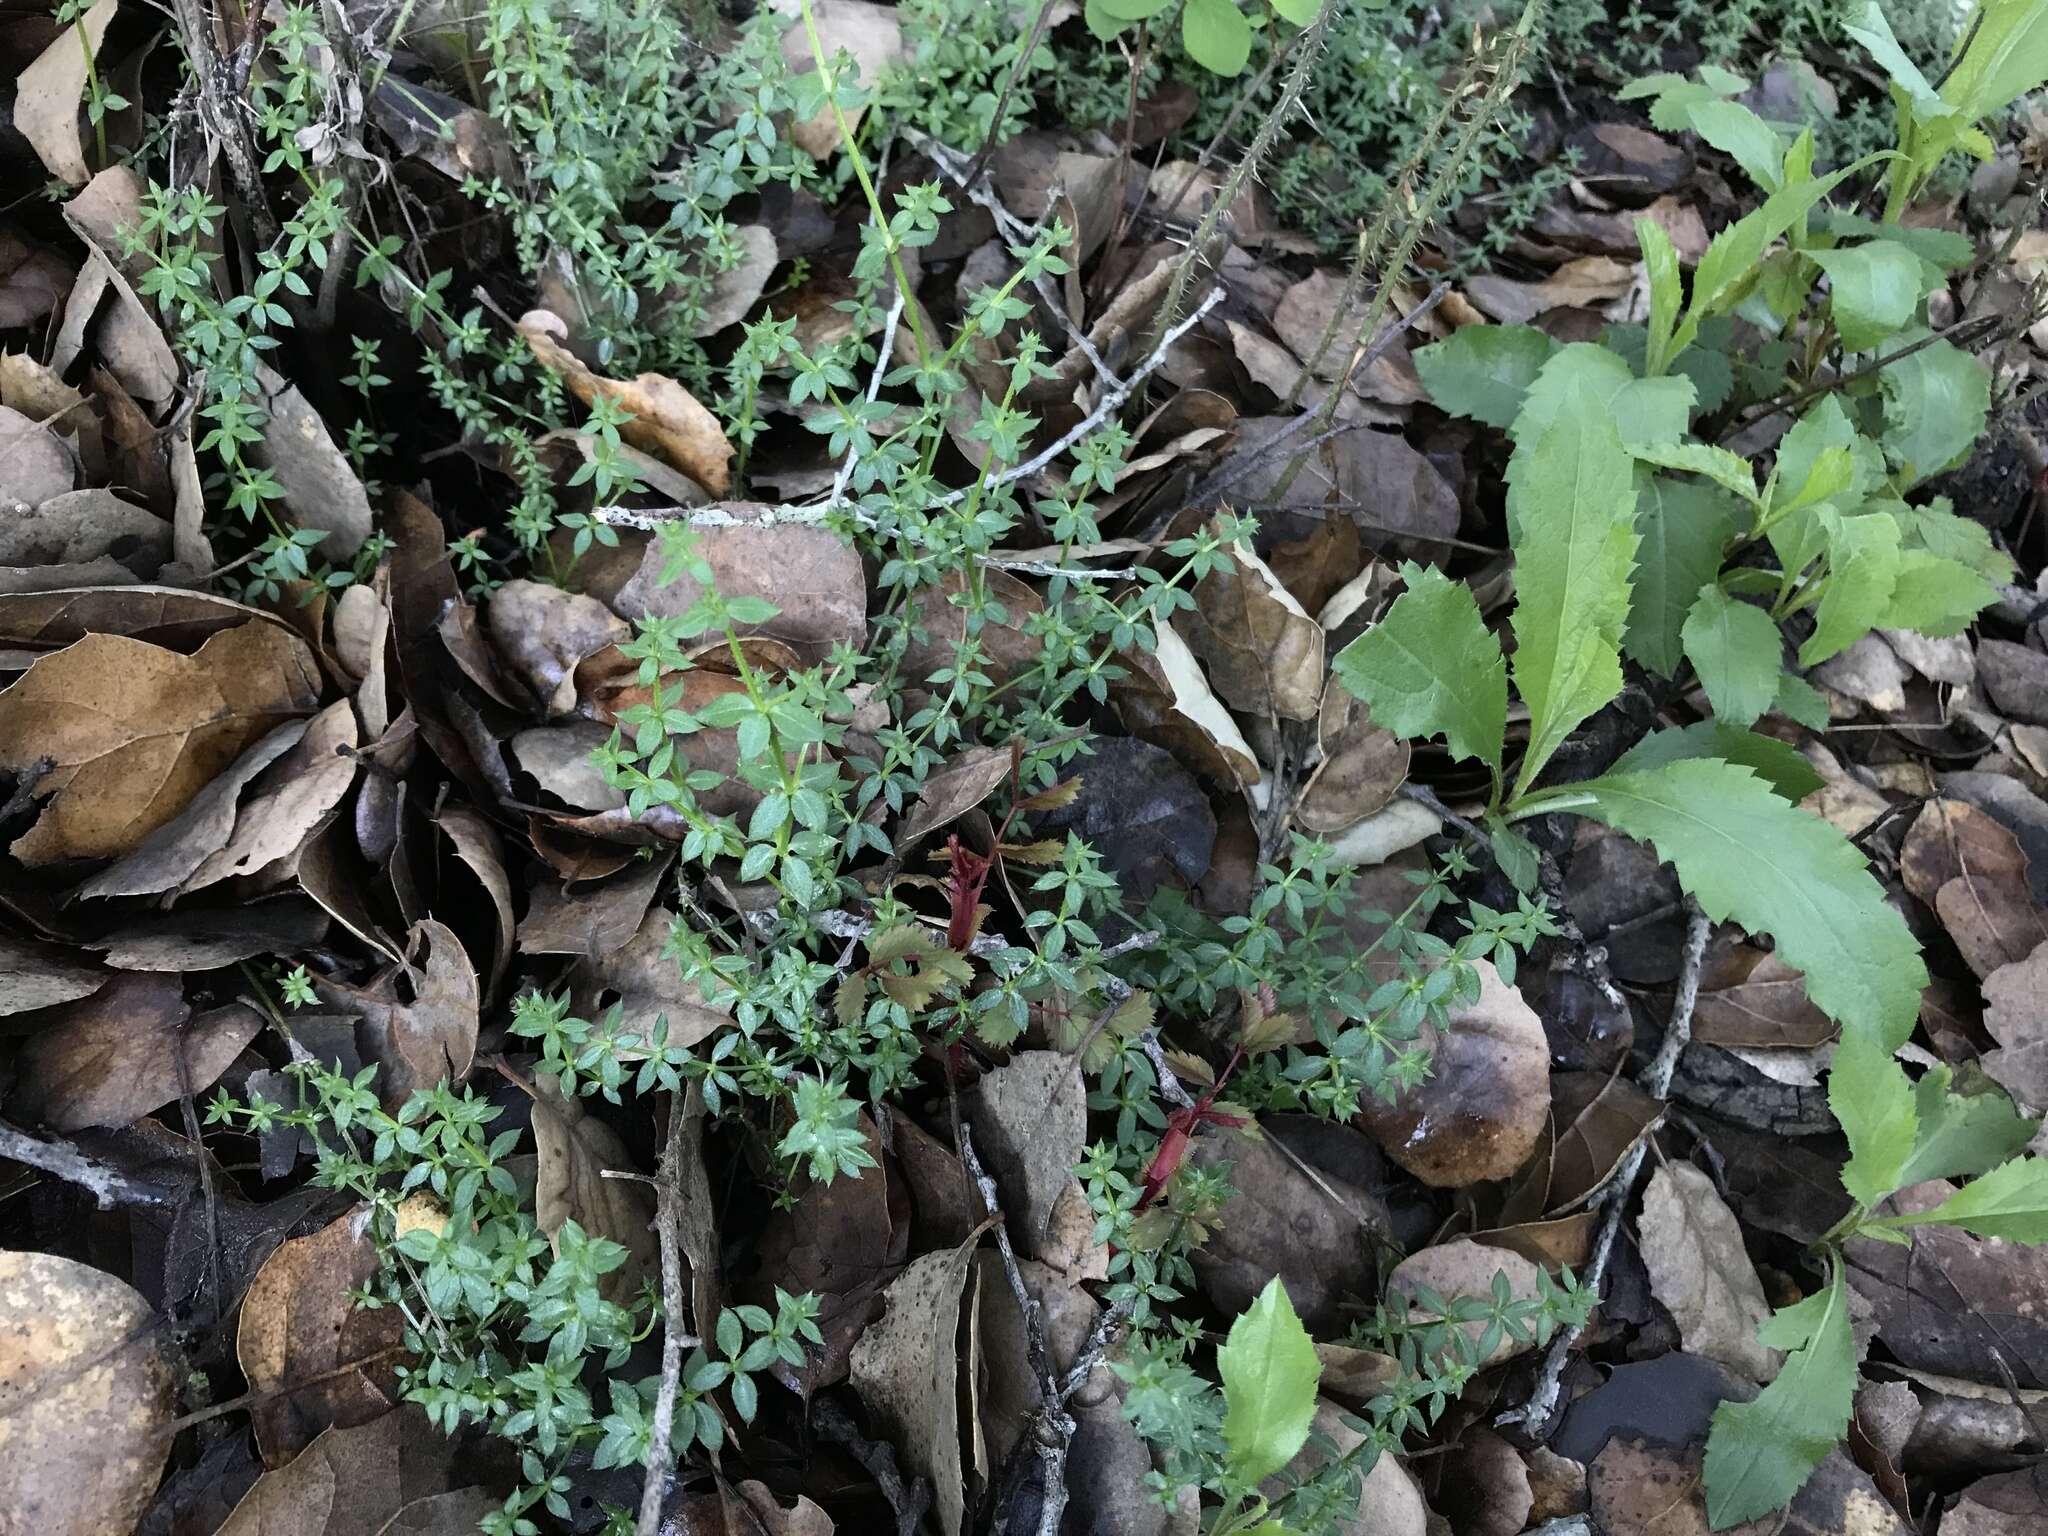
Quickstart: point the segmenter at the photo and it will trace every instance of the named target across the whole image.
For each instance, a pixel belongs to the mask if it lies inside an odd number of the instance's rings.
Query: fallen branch
[[[663,1339],[660,1384],[653,1415],[645,1475],[637,1519],[636,1536],[658,1536],[662,1511],[673,1473],[672,1432],[685,1350],[699,1341],[683,1332],[684,1300],[681,1171],[685,1158],[695,1153],[695,1134],[703,1114],[701,1103],[685,1103],[682,1096],[671,1095],[669,1127],[659,1177],[655,1182],[663,1309]]]
[[[102,1211],[124,1205],[158,1207],[174,1204],[179,1197],[176,1192],[140,1182],[119,1170],[92,1158],[61,1137],[42,1141],[0,1120],[0,1156],[31,1167],[90,1192]]]

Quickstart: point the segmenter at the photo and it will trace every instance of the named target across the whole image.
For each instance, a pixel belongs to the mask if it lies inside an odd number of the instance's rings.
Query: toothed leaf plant
[[[1852,1153],[1842,1176],[1855,1208],[1817,1247],[1818,1290],[1769,1319],[1760,1336],[1787,1364],[1751,1403],[1724,1403],[1714,1418],[1705,1467],[1709,1519],[1720,1530],[1786,1505],[1844,1432],[1858,1379],[1841,1250],[1851,1236],[1903,1243],[1930,1222],[2027,1242],[2048,1241],[2048,1164],[2023,1152],[2035,1129],[2000,1093],[1958,1094],[1945,1067],[1911,1079],[1895,1055],[1914,1029],[1927,973],[1912,933],[1848,839],[1796,803],[1820,782],[1794,750],[1749,728],[1771,710],[1817,727],[1826,709],[1798,672],[1838,654],[1877,627],[1954,636],[1988,605],[2012,564],[1942,498],[1907,499],[1971,450],[1986,425],[1990,384],[1978,360],[1929,327],[1926,296],[1974,254],[1964,238],[1902,225],[1903,210],[1950,149],[1988,153],[1978,122],[2048,79],[2048,7],[2039,0],[1987,0],[1937,91],[1903,54],[1875,3],[1852,30],[1894,83],[1900,148],[1821,174],[1809,132],[1789,141],[1735,99],[1747,83],[1724,70],[1649,78],[1623,94],[1648,99],[1659,127],[1690,131],[1734,160],[1764,194],[1760,206],[1716,235],[1687,282],[1668,234],[1649,218],[1637,225],[1650,292],[1647,324],[1610,329],[1603,343],[1560,344],[1531,327],[1469,327],[1416,356],[1437,405],[1508,432],[1507,523],[1517,576],[1506,664],[1469,590],[1430,568],[1404,565],[1402,595],[1336,659],[1336,675],[1397,735],[1442,738],[1453,757],[1485,764],[1494,785],[1485,815],[1503,870],[1526,883],[1536,869],[1515,822],[1568,811],[1651,844],[1708,917],[1768,938],[1841,1032],[1828,1095]],[[1650,735],[1590,781],[1545,782],[1559,745],[1623,689],[1625,661],[1661,678],[1696,677],[1713,718]],[[1779,409],[1797,416],[1766,461],[1724,446]],[[1934,1178],[1970,1181],[1933,1209],[1895,1212],[1884,1202],[1906,1186]],[[1511,765],[1504,734],[1509,681],[1528,712],[1527,746]],[[1829,204],[1862,193],[1875,175],[1886,194],[1883,222]],[[1735,320],[1766,336],[1760,362],[1737,355]]]

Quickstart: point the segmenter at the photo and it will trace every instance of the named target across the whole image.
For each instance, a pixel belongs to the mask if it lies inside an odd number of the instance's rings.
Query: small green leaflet
[[[1802,677],[1789,671],[1781,677],[1776,707],[1779,713],[1811,730],[1824,730],[1830,722],[1830,711],[1826,698]],[[1803,794],[1791,798],[1805,798]]]
[[[1449,414],[1473,418],[1505,431],[1514,424],[1529,387],[1559,344],[1532,325],[1470,325],[1459,328],[1446,340],[1415,351],[1412,359],[1433,403]]]
[[[1531,713],[1531,737],[1519,780],[1526,788],[1571,730],[1618,694],[1622,683],[1618,643],[1627,620],[1636,547],[1634,468],[1611,416],[1590,392],[1581,390],[1562,405],[1553,424],[1530,446],[1518,447],[1509,464],[1507,512],[1516,583],[1514,680]]]
[[[1506,671],[1499,645],[1486,628],[1470,589],[1435,568],[1408,563],[1401,568],[1406,588],[1381,621],[1344,648],[1334,660],[1335,677],[1369,706],[1374,722],[1408,740],[1442,734],[1455,758],[1477,758],[1499,773],[1507,705]]]
[[[1766,193],[1775,192],[1782,183],[1785,146],[1774,129],[1749,108],[1735,101],[1718,98],[1693,104],[1687,114],[1690,126],[1703,140],[1731,156],[1758,187]]]
[[[1886,425],[1882,446],[1902,473],[1905,489],[1936,473],[1971,448],[1981,434],[1989,409],[1989,377],[1977,360],[1945,340],[1937,340],[1888,364],[1880,373]],[[1918,329],[1900,332],[1896,339],[1901,346],[1922,340],[1931,333]]]
[[[1915,1085],[1918,1139],[1898,1177],[1900,1188],[1934,1178],[1952,1179],[1974,1177],[2017,1155],[2028,1145],[2041,1122],[2021,1115],[2003,1092],[1989,1088],[1971,1095],[1951,1091],[1952,1070],[1945,1065],[1929,1069]]]
[[[1917,256],[1900,243],[1877,239],[1857,246],[1807,252],[1830,279],[1830,312],[1847,351],[1868,351],[1895,334],[1912,319],[1922,295],[1922,264]]]
[[[1911,932],[1853,846],[1832,825],[1782,800],[1747,768],[1725,761],[1701,758],[1673,761],[1648,771],[1615,773],[1572,787],[1575,795],[1589,796],[1591,807],[1572,807],[1654,846],[1714,921],[1733,920],[1751,932],[1771,935],[1781,959],[1805,974],[1810,1000],[1849,1032],[1872,1031],[1890,1052],[1912,1032],[1927,974]]]
[[[1702,65],[1699,70],[1700,80],[1696,82],[1674,73],[1658,73],[1630,82],[1617,93],[1617,99],[1627,101],[1648,97],[1653,98],[1649,113],[1652,125],[1668,133],[1684,132],[1691,126],[1689,118],[1690,109],[1698,103],[1741,94],[1750,87],[1747,79],[1716,65]]]
[[[1837,1264],[1827,1288],[1775,1314],[1758,1333],[1769,1346],[1793,1350],[1777,1377],[1751,1403],[1723,1402],[1713,1414],[1704,1467],[1709,1524],[1718,1531],[1782,1508],[1794,1497],[1814,1468],[1838,1445],[1848,1425],[1856,1384],[1856,1350],[1849,1321],[1841,1267]]]
[[[1983,1174],[1938,1206],[1917,1214],[1886,1219],[1881,1226],[1892,1228],[1937,1224],[1950,1225],[1983,1237],[2009,1239],[2036,1245],[2048,1241],[2048,1161],[2035,1157],[2016,1157]]]
[[[1668,763],[1693,758],[1721,759],[1751,770],[1781,798],[1795,803],[1822,787],[1823,781],[1803,755],[1787,743],[1712,719],[1653,733],[1623,755],[1610,770],[1610,774],[1641,773]]]
[[[1730,597],[1716,585],[1704,585],[1683,626],[1683,647],[1706,691],[1717,720],[1742,728],[1752,724],[1773,706],[1782,669],[1780,632],[1777,625],[1762,608]]]
[[[1821,587],[1814,632],[1801,646],[1798,657],[1801,667],[1812,667],[1847,648],[1885,619],[1897,583],[1901,562],[1899,525],[1884,511],[1840,518],[1825,505],[1818,510],[1827,533],[1827,576]]]
[[[1674,675],[1682,659],[1682,625],[1701,587],[1715,579],[1727,544],[1738,528],[1734,501],[1713,485],[1655,474],[1639,469],[1636,526],[1640,538],[1629,619],[1622,645],[1627,656],[1667,679]]]
[[[1845,1032],[1833,1059],[1828,1086],[1830,1108],[1850,1145],[1851,1155],[1841,1174],[1844,1187],[1863,1207],[1874,1205],[1900,1187],[1900,1176],[1916,1144],[1919,1128],[1915,1090],[1889,1048],[1866,1032]]]
[[[1305,1443],[1316,1406],[1321,1362],[1277,1275],[1231,1326],[1226,1343],[1217,1350],[1217,1367],[1226,1405],[1223,1433],[1229,1470],[1241,1486],[1251,1487],[1286,1466]]]

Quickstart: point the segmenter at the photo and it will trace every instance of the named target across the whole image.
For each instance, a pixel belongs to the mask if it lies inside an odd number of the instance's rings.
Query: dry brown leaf
[[[1296,357],[1307,363],[1322,352],[1313,369],[1317,378],[1334,382],[1346,373],[1359,346],[1372,340],[1361,335],[1369,314],[1369,300],[1358,296],[1339,314],[1346,282],[1342,274],[1319,268],[1303,281],[1290,287],[1273,313],[1274,330]],[[1427,398],[1404,341],[1397,335],[1371,365],[1353,379],[1352,388],[1365,397],[1389,405],[1408,405]],[[1337,324],[1327,348],[1322,348],[1323,336],[1334,318]],[[1383,326],[1397,318],[1397,310],[1383,318]]]
[[[1335,1536],[1425,1536],[1431,1525],[1429,1511],[1416,1480],[1394,1455],[1382,1453],[1373,1459],[1371,1470],[1364,1477],[1355,1510],[1332,1527]],[[1311,1425],[1311,1439],[1296,1456],[1285,1476],[1268,1480],[1262,1487],[1268,1498],[1277,1498],[1297,1480],[1306,1479],[1327,1462],[1330,1449],[1340,1456],[1357,1452],[1365,1440],[1333,1402],[1321,1400]]]
[[[235,1507],[215,1536],[377,1536],[413,1504],[447,1492],[456,1442],[430,1423],[421,1408],[408,1405],[358,1427],[325,1430],[290,1464],[262,1475]]]
[[[886,65],[908,57],[897,12],[893,8],[862,0],[816,0],[811,10],[826,60],[834,60],[842,49],[853,57],[859,67],[859,84],[872,89]],[[797,0],[771,0],[771,10],[793,19],[782,38],[780,51],[792,75],[799,76],[817,71],[816,59]],[[806,121],[792,125],[788,132],[799,148],[822,161],[838,148],[843,137],[832,109],[828,104]],[[865,111],[862,106],[844,110],[848,130],[857,133]]]
[[[1024,1051],[983,1077],[977,1089],[971,1119],[979,1154],[1000,1189],[1011,1236],[1025,1256],[1039,1257],[1047,1237],[1052,1215],[1086,1146],[1087,1096],[1077,1061],[1061,1051]]]
[[[63,1131],[123,1126],[180,1097],[182,1082],[188,1081],[195,1096],[202,1096],[263,1026],[260,1013],[236,1003],[193,1017],[183,998],[180,976],[149,973],[123,973],[92,997],[69,1004],[50,1025],[23,1043],[19,1058],[20,1077],[10,1101],[13,1112]]]
[[[732,229],[731,235],[740,255],[734,267],[712,274],[708,292],[703,295],[701,313],[691,333],[700,340],[744,319],[759,301],[780,256],[774,235],[761,225],[749,224]]]
[[[284,490],[283,501],[293,521],[301,528],[323,530],[327,536],[316,547],[329,562],[344,564],[351,560],[374,527],[368,495],[348,458],[336,444],[318,410],[293,386],[265,368],[263,374],[265,419],[261,439],[248,447],[250,461],[271,471]]]
[[[131,1531],[149,1503],[173,1442],[161,1431],[174,1412],[176,1375],[157,1316],[142,1295],[111,1275],[54,1254],[0,1252],[0,1529],[38,1536],[104,1536]]]
[[[415,1091],[461,1081],[469,1072],[477,1041],[480,998],[475,970],[455,933],[437,920],[427,918],[411,927],[405,947],[409,962],[384,974],[372,988],[360,989],[329,981],[316,981],[321,997],[330,1004],[354,1009],[360,1016],[354,1033],[363,1061],[378,1063],[377,1092],[385,1107],[394,1114]],[[410,997],[400,996],[401,984]]]
[[[1482,989],[1478,1003],[1451,1012],[1442,1031],[1431,1030],[1432,1072],[1424,1082],[1391,1105],[1374,1096],[1361,1108],[1359,1120],[1395,1161],[1426,1183],[1446,1188],[1506,1177],[1524,1164],[1541,1139],[1550,1109],[1548,1044],[1541,1021],[1517,989],[1504,983],[1490,961],[1475,962]]]
[[[2000,1045],[1980,1058],[1984,1071],[2031,1111],[2048,1108],[2048,1014],[2043,1014],[2043,999],[2048,997],[2048,943],[2042,944],[2020,960],[2003,965],[1983,980],[1984,1028]]]
[[[659,374],[643,373],[626,382],[595,374],[560,343],[568,330],[560,317],[547,310],[531,310],[521,318],[518,328],[541,364],[560,374],[572,393],[587,405],[600,396],[613,399],[633,414],[619,429],[623,439],[662,458],[718,496],[727,488],[733,450],[715,416],[677,382]]]
[[[71,455],[55,432],[11,406],[0,406],[0,502],[32,508],[70,491],[76,482],[76,468]]]
[[[51,174],[73,186],[84,185],[91,175],[79,126],[88,77],[88,56],[75,28],[63,28],[38,57],[17,77],[13,114],[14,126],[28,141]],[[97,0],[78,21],[96,57],[108,28],[118,9],[118,0]]]
[[[1111,699],[1124,725],[1137,737],[1167,750],[1212,780],[1246,789],[1259,783],[1262,775],[1254,753],[1233,718],[1217,698],[1197,658],[1170,622],[1161,618],[1157,624],[1155,650],[1133,649],[1121,654],[1126,676],[1111,685]]]
[[[578,703],[575,670],[579,662],[632,636],[629,625],[592,597],[529,580],[515,579],[498,588],[484,612],[491,640],[551,718],[572,713]]]
[[[243,1299],[236,1341],[236,1357],[252,1391],[261,1394],[251,1408],[252,1427],[266,1467],[277,1468],[294,1459],[324,1428],[365,1424],[388,1411],[398,1399],[397,1367],[403,1355],[402,1319],[395,1308],[358,1309],[349,1292],[366,1287],[376,1276],[380,1260],[367,1228],[371,1208],[360,1204],[315,1233],[285,1240],[260,1266]]]
[[[88,488],[49,496],[33,509],[0,524],[0,565],[25,567],[87,564],[109,558],[113,549],[120,547],[119,566],[123,580],[154,576],[171,551],[171,525],[105,489]]]
[[[808,524],[744,520],[699,529],[697,551],[712,567],[716,590],[727,599],[757,595],[777,605],[781,613],[758,625],[738,627],[738,635],[766,637],[787,644],[806,664],[822,664],[837,643],[859,650],[866,638],[866,582],[858,553],[830,529]],[[696,605],[705,590],[687,572],[666,586],[659,581],[666,558],[658,541],[649,545],[638,570],[612,600],[614,611],[629,619],[679,616]],[[756,504],[735,503],[726,508],[738,519],[751,519],[757,510]]]
[[[915,802],[908,808],[893,840],[898,852],[906,852],[924,836],[949,824],[977,806],[1007,780],[1011,772],[1012,752],[1006,747],[974,746],[962,750],[928,776]]]
[[[1564,1214],[1575,1209],[1603,1185],[1635,1145],[1661,1117],[1662,1104],[1626,1076],[1574,1070],[1552,1075],[1549,1108],[1550,1123],[1543,1144],[1511,1184],[1501,1215],[1503,1223],[1528,1222],[1546,1214]]]
[[[1518,1254],[1462,1238],[1423,1249],[1401,1261],[1387,1278],[1387,1292],[1410,1297],[1415,1290],[1428,1287],[1449,1302],[1467,1296],[1489,1301],[1496,1274],[1505,1275],[1512,1299],[1532,1302],[1539,1296],[1538,1266]],[[1535,1347],[1533,1337],[1519,1341],[1504,1333],[1484,1364],[1495,1364]],[[1481,1322],[1470,1322],[1459,1325],[1476,1345],[1485,1326]],[[1410,1315],[1419,1319],[1429,1315],[1410,1305]]]
[[[318,701],[318,670],[305,643],[273,623],[250,623],[211,637],[191,657],[119,635],[91,634],[63,650],[41,657],[0,698],[0,766],[21,775],[47,761],[53,765],[40,779],[39,792],[52,796],[35,825],[10,850],[30,866],[73,857],[109,857],[127,852],[171,819],[251,742],[285,718],[309,713]]]
[[[648,1040],[662,1017],[667,1019],[669,1047],[693,1047],[732,1022],[727,1013],[706,1003],[696,978],[686,977],[674,957],[665,951],[677,915],[666,907],[655,907],[647,912],[629,943],[585,963],[578,980],[616,997],[622,1029]]]
[[[1318,834],[1340,832],[1387,806],[1406,778],[1411,753],[1407,743],[1373,722],[1366,704],[1342,687],[1326,688],[1318,719],[1318,746],[1323,759],[1300,794],[1295,815],[1303,827]]]
[[[503,1500],[485,1488],[474,1487],[434,1494],[409,1501],[376,1530],[375,1536],[473,1536],[487,1516],[502,1511]]]
[[[1760,1382],[1771,1379],[1782,1362],[1782,1353],[1760,1344],[1756,1330],[1772,1312],[1757,1273],[1746,1252],[1739,1224],[1704,1172],[1678,1162],[1658,1168],[1646,1188],[1639,1224],[1641,1252],[1654,1296],[1672,1313],[1685,1348]]]
[[[86,347],[89,332],[100,361],[133,397],[160,413],[176,395],[180,377],[179,365],[155,319],[126,279],[104,253],[94,248],[66,302],[64,318],[51,349],[50,366],[60,374],[69,374]]]
[[[1551,309],[1566,307],[1600,307],[1627,294],[1634,279],[1634,264],[1603,256],[1586,256],[1566,263],[1540,282],[1520,282],[1491,273],[1478,274],[1466,283],[1465,292],[1470,301],[1493,319],[1504,324],[1527,324]]]
[[[1529,1469],[1520,1452],[1500,1435],[1480,1425],[1462,1434],[1434,1486],[1439,1510],[1448,1519],[1455,1536],[1516,1536],[1528,1524],[1535,1502]]]
[[[1312,719],[1320,706],[1325,677],[1323,632],[1248,545],[1240,543],[1227,548],[1228,563],[1215,567],[1196,585],[1195,606],[1182,616],[1188,646],[1204,663],[1215,692],[1231,707],[1261,718]]]
[[[104,969],[81,961],[69,951],[52,946],[44,946],[17,936],[0,933],[0,1017],[52,1007],[92,995],[109,979]]]
[[[894,1443],[909,1470],[931,1482],[937,1519],[944,1536],[961,1536],[965,1513],[960,1415],[960,1365],[957,1342],[963,1285],[975,1251],[973,1239],[955,1248],[937,1251],[914,1260],[884,1291],[885,1315],[865,1331],[849,1358],[852,1385]]]
[[[659,1246],[652,1227],[655,1202],[650,1186],[636,1178],[605,1178],[604,1170],[637,1173],[622,1141],[612,1128],[587,1113],[581,1100],[564,1097],[554,1077],[543,1075],[536,1079],[532,1116],[538,1166],[535,1223],[554,1243],[563,1224],[573,1219],[588,1235],[609,1238],[627,1248],[628,1261],[599,1280],[599,1290],[608,1299],[625,1305],[638,1293],[645,1278],[658,1272]]]
[[[460,804],[444,806],[435,818],[435,826],[447,837],[461,863],[473,873],[491,903],[494,940],[486,996],[496,987],[509,966],[516,929],[510,880],[506,872],[503,843],[496,829],[474,808]]]
[[[356,778],[357,762],[350,752],[358,743],[353,706],[344,698],[327,707],[309,723],[301,738],[254,782],[251,793],[237,814],[233,834],[224,847],[209,856],[185,882],[181,891],[195,891],[229,878],[260,875],[278,861],[294,860],[302,845],[324,825]]]
[[[49,249],[23,240],[11,231],[0,229],[0,330],[19,330],[38,325],[57,308],[77,280],[74,267]]]
[[[1811,1049],[1835,1038],[1839,1027],[1809,1001],[1802,975],[1773,954],[1743,943],[1724,947],[1711,959],[1700,986],[1693,1026],[1693,1038],[1709,1044],[1732,1047]]]

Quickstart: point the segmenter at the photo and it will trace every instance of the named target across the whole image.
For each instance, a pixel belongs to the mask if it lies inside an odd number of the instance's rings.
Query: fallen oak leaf
[[[92,176],[79,130],[79,119],[90,66],[118,9],[118,0],[100,0],[78,18],[76,27],[63,27],[39,56],[17,76],[13,123],[52,174],[72,186],[83,186]]]
[[[662,458],[718,496],[728,488],[733,450],[715,416],[678,383],[659,374],[643,373],[628,381],[613,380],[594,373],[561,344],[568,332],[565,322],[549,310],[531,310],[519,320],[518,329],[539,362],[560,375],[575,396],[588,406],[601,396],[615,401],[632,412],[632,419],[620,424],[619,433],[630,443]]]

